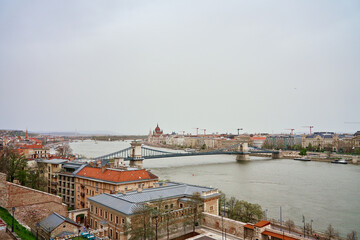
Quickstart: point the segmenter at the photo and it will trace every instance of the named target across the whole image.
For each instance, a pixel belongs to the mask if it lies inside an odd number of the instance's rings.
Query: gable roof
[[[158,177],[150,172],[144,169],[134,170],[127,170],[113,169],[107,168],[103,172],[101,168],[98,168],[86,166],[76,173],[76,176],[81,177],[96,179],[105,181],[117,183],[134,181],[138,181],[158,179]]]
[[[68,218],[56,213],[57,212],[53,212],[53,213],[41,222],[39,223],[41,228],[46,232],[51,232],[55,229],[61,224],[65,222],[67,222],[77,226],[77,227],[81,227],[78,224],[69,218]]]

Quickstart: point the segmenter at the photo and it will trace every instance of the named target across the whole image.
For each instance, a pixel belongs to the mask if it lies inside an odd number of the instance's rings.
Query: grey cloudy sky
[[[0,129],[26,129],[37,131],[110,131],[126,134],[145,134],[158,123],[167,132],[183,130],[194,133],[196,127],[206,128],[208,132],[235,132],[240,126],[247,132],[290,132],[284,129],[295,128],[297,132],[309,131],[301,126],[314,125],[316,131],[353,132],[360,129],[360,124],[347,124],[343,122],[360,122],[360,0],[306,0],[296,1],[282,0],[214,1],[210,0],[152,1],[0,1]]]

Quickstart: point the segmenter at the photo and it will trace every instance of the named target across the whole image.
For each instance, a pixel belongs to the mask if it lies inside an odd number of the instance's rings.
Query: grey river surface
[[[283,220],[293,219],[296,225],[302,226],[302,214],[307,222],[313,221],[313,229],[324,231],[330,223],[344,237],[353,230],[360,232],[360,165],[346,165],[316,162],[304,162],[287,159],[275,160],[253,157],[251,161],[237,162],[234,155],[215,155],[213,156],[201,156],[155,159],[144,160],[144,166],[162,179],[192,184],[216,187],[225,193],[228,197],[233,196],[237,198],[262,205],[263,210],[267,209],[268,218],[280,219],[279,208],[282,206]],[[73,152],[90,157],[95,157],[120,150],[129,146],[129,142],[108,142],[81,141],[70,143]]]

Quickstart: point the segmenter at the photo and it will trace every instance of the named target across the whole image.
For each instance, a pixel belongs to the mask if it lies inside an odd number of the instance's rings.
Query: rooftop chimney
[[[102,167],[101,165],[102,173],[106,170],[106,165],[103,165]]]

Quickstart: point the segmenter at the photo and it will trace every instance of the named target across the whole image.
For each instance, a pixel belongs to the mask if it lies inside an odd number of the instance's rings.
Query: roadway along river
[[[307,222],[313,221],[313,229],[324,231],[330,223],[344,237],[353,230],[360,232],[360,166],[313,162],[304,162],[287,159],[275,160],[252,157],[250,162],[237,162],[234,155],[218,155],[216,156],[201,156],[161,159],[144,160],[144,167],[150,169],[162,179],[199,185],[217,187],[229,197],[231,196],[251,202],[260,204],[264,210],[268,209],[267,214],[269,218],[279,219],[279,209],[282,205],[283,219],[293,219],[296,225],[302,226],[302,214]],[[85,141],[83,142],[75,142],[70,144],[74,153],[82,154],[88,157],[94,157],[124,149],[129,146],[129,142],[101,142]]]

